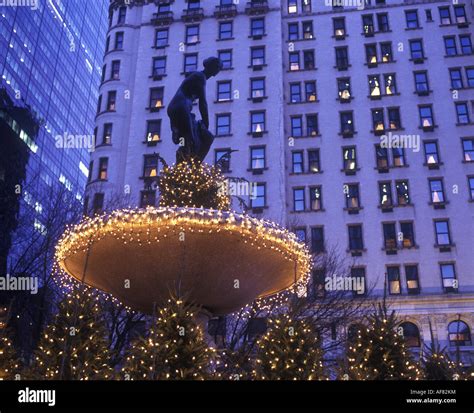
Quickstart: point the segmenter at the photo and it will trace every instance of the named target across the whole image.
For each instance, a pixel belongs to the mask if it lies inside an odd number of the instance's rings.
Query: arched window
[[[420,347],[420,335],[418,327],[414,324],[410,322],[405,322],[399,325],[403,328],[403,333],[407,347]]]
[[[471,337],[470,330],[467,324],[461,320],[457,320],[451,322],[448,326],[449,339],[450,345],[459,346],[467,346],[471,345]]]

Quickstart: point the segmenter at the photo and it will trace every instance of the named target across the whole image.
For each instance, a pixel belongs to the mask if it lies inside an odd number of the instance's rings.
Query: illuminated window
[[[147,122],[147,131],[146,142],[151,143],[155,143],[160,141],[161,139],[160,135],[161,133],[161,120],[151,120]]]
[[[389,266],[391,267],[387,267],[387,274],[388,284],[389,294],[393,295],[397,295],[401,294],[400,270],[398,266]]]
[[[461,320],[457,320],[451,322],[448,326],[449,339],[450,345],[455,346],[470,346],[472,343],[470,330],[467,324]]]

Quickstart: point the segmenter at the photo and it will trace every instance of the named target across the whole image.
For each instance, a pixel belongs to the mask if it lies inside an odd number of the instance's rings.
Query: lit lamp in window
[[[335,30],[335,37],[343,37],[345,36],[345,32],[344,28],[339,28]]]
[[[156,131],[154,132],[149,132],[147,136],[147,141],[150,142],[159,142],[161,138],[160,137],[159,133]]]
[[[163,107],[163,103],[162,99],[156,99],[154,107],[157,108],[159,108]]]
[[[340,89],[339,95],[341,100],[348,100],[351,98],[351,94],[349,89],[349,85],[346,83],[344,88],[341,91]]]
[[[379,85],[379,81],[376,79],[372,79],[371,83],[372,85],[371,96],[373,97],[377,97],[381,96],[380,86]]]
[[[258,123],[254,125],[253,132],[256,133],[262,133],[263,131],[263,125],[262,123]]]
[[[390,53],[386,53],[382,55],[382,61],[385,63],[390,62]],[[376,56],[375,59],[376,61]]]
[[[432,126],[432,124],[430,120],[425,118],[424,120],[423,118],[423,124],[422,122],[423,128],[431,128]]]
[[[387,77],[386,82],[386,92],[385,90],[386,95],[391,95],[395,93],[394,88],[393,82],[393,78],[391,75]]]
[[[377,57],[378,56],[374,55],[370,57],[370,64],[377,64]]]

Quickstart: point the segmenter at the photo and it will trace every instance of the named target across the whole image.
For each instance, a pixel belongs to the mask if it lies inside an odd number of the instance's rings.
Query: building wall
[[[459,35],[470,35],[471,25],[440,25],[439,7],[449,6],[453,18],[453,6],[447,1],[403,2],[394,0],[360,10],[356,7],[334,9],[323,2],[313,2],[311,10],[303,10],[303,2],[298,0],[296,12],[291,14],[286,1],[271,0],[265,13],[265,37],[256,40],[249,37],[250,15],[245,14],[247,2],[236,3],[233,40],[218,40],[218,20],[213,15],[217,2],[201,2],[204,16],[200,24],[200,42],[195,45],[183,45],[186,24],[180,19],[186,6],[184,1],[172,2],[173,21],[169,25],[169,45],[163,49],[152,49],[156,26],[151,22],[158,5],[147,2],[142,6],[128,8],[124,24],[117,24],[120,2],[112,2],[113,18],[108,35],[113,41],[116,31],[125,34],[124,49],[106,53],[104,62],[109,68],[113,60],[121,60],[120,80],[103,82],[100,91],[104,102],[109,91],[118,91],[117,111],[98,114],[97,123],[99,138],[104,123],[113,123],[112,145],[98,148],[93,155],[92,181],[86,192],[91,200],[96,192],[103,192],[112,200],[112,194],[130,195],[129,203],[139,205],[144,182],[141,178],[145,154],[158,153],[172,163],[176,148],[171,141],[166,107],[183,78],[184,53],[199,52],[199,62],[223,49],[233,49],[233,69],[224,71],[207,83],[211,130],[215,127],[214,114],[228,112],[232,114],[232,136],[216,138],[212,150],[228,148],[238,150],[231,158],[230,175],[245,178],[252,182],[265,182],[267,186],[266,209],[253,213],[291,227],[306,228],[307,240],[311,244],[311,228],[324,226],[325,250],[335,247],[349,264],[365,268],[366,281],[376,295],[382,295],[388,265],[400,266],[401,294],[389,297],[402,316],[418,325],[423,339],[429,340],[430,321],[439,340],[446,345],[448,322],[460,318],[473,329],[474,279],[471,251],[474,236],[472,198],[468,186],[468,177],[474,174],[473,164],[464,160],[461,139],[473,136],[473,88],[460,89],[455,101],[448,68],[461,67],[465,78],[465,68],[472,66],[472,54],[446,58],[443,37],[454,35],[459,46]],[[402,129],[392,132],[419,137],[420,151],[405,148],[406,164],[402,167],[392,167],[384,174],[376,169],[375,148],[381,138],[373,133],[371,109],[383,108],[387,124],[387,108],[399,107]],[[389,254],[384,250],[382,222],[396,222],[397,236],[400,231],[400,222],[412,221],[415,234],[415,247],[395,250],[396,254]],[[392,212],[381,212],[378,185],[379,181],[391,181],[395,198],[395,180],[409,180],[410,204],[404,207],[395,205]],[[398,93],[375,100],[369,98],[368,76],[372,74],[396,74]],[[366,65],[365,44],[376,43],[379,51],[382,42],[391,42],[394,61],[373,68]],[[294,138],[291,126],[291,116],[317,114],[319,130],[316,136]],[[317,100],[306,103],[291,103],[290,82],[317,81]],[[391,30],[368,37],[363,35],[362,15],[387,13]],[[430,203],[428,178],[443,177],[447,202],[444,209],[436,209]],[[290,71],[289,53],[313,49],[315,57],[315,69]],[[268,133],[261,137],[249,136],[249,111],[265,109]],[[444,293],[439,263],[454,263],[459,288],[453,293]],[[251,145],[265,145],[267,167],[260,176],[249,170]],[[434,223],[436,219],[448,219],[452,244],[446,251],[436,246]],[[351,183],[359,183],[361,209],[354,215],[345,210],[345,187]],[[267,99],[256,103],[249,100],[249,78],[265,76]],[[308,21],[313,23],[313,37],[306,40],[289,40],[288,24],[297,22],[299,26]],[[154,147],[145,144],[146,120],[162,119],[161,140]],[[344,146],[356,146],[359,170],[349,176],[342,170]],[[428,169],[422,143],[437,140],[441,162],[438,169]],[[350,251],[347,225],[362,224],[364,245],[360,252]],[[250,48],[265,45],[267,65],[257,72],[249,68]],[[164,108],[152,114],[147,109],[150,88],[164,86]],[[427,104],[433,105],[435,127],[433,131],[424,131],[420,126],[418,107]],[[408,295],[405,268],[406,264],[418,266],[420,294]],[[340,134],[340,111],[353,111],[356,134],[349,138]],[[232,80],[233,101],[224,103],[215,102],[217,81]],[[431,91],[426,97],[415,94],[414,71],[427,71]],[[351,77],[352,100],[348,103],[338,101],[337,78]],[[150,79],[153,57],[167,56],[166,76],[159,80]],[[416,64],[410,57],[409,40],[422,38],[426,60]],[[323,209],[316,212],[310,210],[309,187],[321,185]],[[336,69],[335,47],[348,46],[350,66],[345,70]],[[465,125],[457,124],[455,103],[467,101],[472,121]],[[308,173],[307,152],[320,149],[321,173]],[[292,152],[304,150],[306,173],[292,173]],[[293,188],[305,187],[305,211],[294,212]],[[346,36],[343,40],[334,38],[332,19],[345,17]],[[109,157],[108,180],[96,180],[99,157]],[[407,29],[405,11],[417,10],[420,28]],[[467,19],[471,22],[473,15],[471,2],[459,2],[466,5]],[[206,161],[212,164],[215,154],[211,151]],[[427,20],[427,10],[431,11],[432,21]],[[473,351],[473,346],[464,346],[465,351]]]

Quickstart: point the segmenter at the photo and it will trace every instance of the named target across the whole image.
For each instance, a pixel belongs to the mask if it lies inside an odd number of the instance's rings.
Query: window
[[[251,133],[254,134],[264,134],[262,133],[266,130],[265,121],[265,112],[254,112],[252,113],[251,114]]]
[[[256,18],[251,20],[251,29],[250,29],[252,38],[253,37],[260,36],[262,36],[265,34],[265,22],[264,18]]]
[[[124,24],[126,19],[127,7],[125,6],[119,8],[118,21],[117,23],[120,24]]]
[[[448,325],[449,341],[451,346],[470,346],[472,343],[470,330],[467,324],[461,320],[457,320],[452,322]]]
[[[441,263],[440,266],[440,270],[442,282],[442,285],[444,292],[456,292],[458,289],[458,283],[455,270],[455,267],[453,263]]]
[[[93,161],[90,161],[89,164],[89,170],[88,177],[87,181],[88,183],[92,181],[93,169],[93,165],[94,165]]]
[[[424,72],[414,72],[415,84],[415,91],[419,94],[425,94],[430,91],[429,90],[429,85],[428,81],[427,72],[423,71]]]
[[[462,74],[460,69],[456,68],[457,69],[450,69],[449,72],[450,72],[451,86],[452,89],[462,89],[463,87],[463,83]]]
[[[288,0],[288,12],[289,14],[293,14],[298,12],[297,0]]]
[[[348,54],[348,48],[346,47],[338,47],[335,49],[336,55],[336,67],[340,70],[345,70],[349,67]]]
[[[455,5],[454,8],[454,12],[457,24],[462,24],[467,23],[467,20],[466,13],[464,5]]]
[[[359,184],[349,184],[345,186],[346,198],[346,208],[351,209],[356,209],[360,208],[360,201]]]
[[[215,153],[215,159],[214,164],[216,165],[219,161],[221,166],[221,172],[226,173],[230,172],[230,152],[229,154],[230,149],[221,150],[216,148]]]
[[[397,243],[396,230],[395,223],[384,223],[382,224],[383,228],[384,244],[384,248],[387,250],[393,250],[397,248]]]
[[[405,339],[405,345],[410,348],[419,347],[420,347],[421,344],[419,331],[418,327],[414,324],[410,322],[404,322],[400,324],[400,326],[403,331],[404,341]]]
[[[471,39],[470,35],[460,35],[459,37],[461,48],[461,50],[462,54],[467,55],[473,54],[472,42]]]
[[[162,29],[156,30],[155,35],[155,47],[158,48],[162,48],[168,46],[168,41],[169,31],[166,27],[166,29]]]
[[[101,82],[104,82],[105,81],[106,73],[107,65],[105,65],[102,67],[101,78]]]
[[[357,289],[353,291],[354,295],[363,295],[367,292],[365,287],[366,285],[366,272],[364,267],[352,267],[351,270],[351,278],[357,280],[359,285],[362,285],[362,289]],[[359,328],[355,325],[351,326],[357,328]]]
[[[221,50],[223,51],[219,51],[218,56],[222,63],[222,69],[224,70],[231,69],[232,67],[232,50]]]
[[[311,0],[302,0],[302,11],[305,13],[311,12],[312,8],[311,4]]]
[[[305,50],[304,52],[303,50],[304,69],[307,70],[311,70],[315,69],[315,64],[314,51],[312,50]]]
[[[300,242],[306,243],[307,239],[305,238],[307,237],[306,232],[306,228],[295,228],[294,232],[297,238]]]
[[[98,179],[101,180],[107,180],[108,178],[108,158],[101,158],[100,157],[99,162]]]
[[[149,108],[151,111],[155,111],[163,107],[163,98],[164,90],[163,86],[158,88],[150,88]]]
[[[266,207],[266,184],[264,183],[257,183],[254,192],[253,196],[254,195],[251,199],[251,208],[262,208]]]
[[[119,80],[120,76],[120,68],[121,62],[119,61],[114,61],[112,62],[111,75],[111,80]]]
[[[411,200],[410,199],[408,182],[407,180],[403,180],[401,181],[396,181],[396,183],[397,201],[399,206],[405,205],[409,205]]]
[[[415,246],[414,231],[412,222],[400,222],[400,227],[402,235],[402,247],[405,248],[411,248]]]
[[[386,74],[385,73],[384,78],[385,95],[390,95],[397,94],[397,91],[396,78],[395,74]]]
[[[438,165],[440,161],[438,149],[438,145],[436,141],[432,142],[424,142],[425,162],[428,166],[434,166]]]
[[[306,81],[305,84],[305,96],[306,102],[313,102],[317,100],[316,86],[316,82],[314,81]]]
[[[365,45],[366,55],[366,60],[368,65],[371,66],[376,66],[378,62],[376,45],[374,44],[368,44],[370,45]]]
[[[188,54],[184,56],[184,74],[186,75],[198,70],[198,55],[194,53],[195,54]]]
[[[160,2],[162,3],[158,5],[158,14],[165,14],[170,12],[171,11],[171,7],[170,2]]]
[[[417,10],[410,10],[405,12],[406,18],[406,27],[409,29],[415,29],[419,28],[419,26],[418,15]]]
[[[291,118],[291,136],[295,138],[296,137],[302,137],[303,133],[303,127],[302,116],[294,116],[292,117]]]
[[[380,182],[379,185],[379,193],[380,205],[383,207],[389,207],[393,206],[391,183],[389,182]]]
[[[373,129],[374,133],[383,133],[385,130],[384,114],[383,109],[372,109],[372,117]]]
[[[377,169],[382,170],[388,169],[389,167],[388,151],[386,147],[382,147],[381,145],[376,145],[375,147],[376,159],[376,163]]]
[[[434,204],[440,204],[445,202],[445,198],[443,180],[440,178],[432,178],[434,179],[429,179],[430,197],[430,202]]]
[[[470,123],[470,119],[468,107],[467,103],[463,102],[455,104],[457,119],[458,124],[468,124]]]
[[[107,107],[107,111],[115,111],[116,109],[116,91],[110,91],[108,92]]]
[[[294,41],[299,39],[299,27],[297,22],[293,23],[288,23],[288,40],[290,41]]]
[[[266,165],[265,148],[266,147],[252,147],[251,150],[251,169],[254,170],[261,170],[265,169]]]
[[[322,253],[325,251],[324,234],[324,228],[322,227],[314,227],[312,228],[311,229],[311,252],[314,253]]]
[[[352,136],[354,132],[353,113],[351,112],[341,112],[340,115],[341,130],[341,134],[347,136]]]
[[[143,177],[149,178],[150,177],[157,177],[158,175],[158,156],[156,155],[145,155],[144,158],[144,164]]]
[[[350,78],[341,78],[337,80],[338,84],[338,91],[339,99],[342,101],[348,101],[352,98],[351,89]]]
[[[409,41],[410,47],[411,59],[415,61],[425,60],[424,59],[424,53],[423,44],[421,40],[411,40]]]
[[[444,37],[445,49],[447,57],[448,56],[453,56],[457,55],[457,48],[455,38],[454,36]]]
[[[299,83],[291,83],[290,86],[290,95],[291,103],[300,103],[302,100],[301,88],[301,84]]]
[[[339,38],[344,38],[346,34],[345,19],[343,18],[334,18],[333,21],[333,29],[334,37]]]
[[[193,25],[189,26],[186,26],[185,43],[189,45],[190,44],[195,44],[199,42],[199,25]]]
[[[325,289],[325,269],[312,269],[312,278],[310,283],[308,283],[308,294],[310,294],[316,298],[324,298],[326,290]]]
[[[140,208],[145,208],[149,206],[155,206],[156,202],[156,191],[152,190],[148,190],[144,191],[141,191],[140,196]]]
[[[451,19],[450,8],[448,7],[440,7],[439,10],[440,17],[440,21],[442,25],[447,25],[451,24]]]
[[[94,193],[93,204],[93,211],[92,209],[93,214],[99,214],[103,211],[104,205],[104,194],[102,193],[96,193],[95,195]]]
[[[463,149],[464,161],[467,162],[474,162],[474,139],[466,139],[462,141]]]
[[[369,36],[373,35],[375,31],[373,17],[373,15],[364,15],[362,17],[363,31],[364,35]]]
[[[407,290],[408,294],[419,294],[420,290],[418,267],[417,265],[405,265],[405,273],[407,286]]]
[[[124,41],[124,33],[122,32],[117,32],[115,36],[115,47],[114,45],[115,50],[119,50],[123,49]]]
[[[296,152],[292,152],[292,172],[296,174],[299,174],[304,173],[303,151],[294,151]]]
[[[344,171],[355,171],[357,168],[356,146],[352,147],[346,147],[342,148],[343,158],[343,167]]]
[[[363,245],[362,226],[361,224],[357,224],[355,225],[349,225],[348,227],[349,245],[349,249],[352,251],[363,250],[364,246]]]
[[[232,39],[233,37],[233,23],[231,22],[220,22],[219,25],[219,40],[223,40]]]
[[[108,36],[106,40],[105,51],[108,52],[110,51],[110,36]]]
[[[471,88],[474,88],[474,68],[466,68],[465,70],[466,72],[467,86]]]
[[[256,67],[263,66],[265,63],[265,47],[253,47],[251,50],[251,66]]]
[[[230,135],[231,131],[231,115],[229,114],[219,114],[217,115],[216,116],[216,135],[219,136],[225,136]]]
[[[304,188],[294,188],[293,191],[293,210],[296,212],[300,212],[305,210],[305,192]]]
[[[425,130],[432,130],[434,127],[434,121],[432,107],[431,105],[428,106],[419,106],[419,107],[420,126]]]
[[[401,293],[400,270],[398,266],[388,266],[387,269],[388,286],[390,295],[397,295],[401,294]]]
[[[153,71],[152,76],[156,78],[156,77],[160,77],[165,75],[166,73],[166,57],[158,57],[153,59]]]
[[[97,113],[98,115],[101,111],[102,103],[102,95],[100,95],[98,99],[97,108]]]
[[[252,99],[260,99],[264,97],[265,97],[265,78],[259,78],[255,79],[251,79],[251,95]]]
[[[309,136],[313,137],[318,135],[318,119],[317,115],[311,114],[310,115],[306,115],[307,129],[307,136]]]
[[[103,132],[102,143],[104,145],[110,145],[112,142],[112,136],[113,124],[109,123],[105,123],[104,126]]]
[[[447,246],[451,245],[451,240],[448,220],[438,220],[440,221],[435,221],[435,226],[436,244],[439,246]]]
[[[159,142],[161,140],[160,136],[161,130],[161,120],[151,120],[147,122],[147,131],[146,142],[151,143]]]
[[[474,199],[474,177],[468,177],[468,187],[470,199],[472,202]]]
[[[289,55],[289,63],[290,71],[296,71],[300,70],[300,57],[299,52],[290,52]]]
[[[309,40],[314,38],[313,29],[313,25],[312,21],[306,21],[302,23],[303,38],[306,40]]]
[[[405,156],[405,152],[403,147],[394,147],[393,149],[392,147],[393,166],[396,167],[402,167],[406,165]]]
[[[370,75],[368,78],[369,82],[369,86],[370,94],[371,97],[380,97],[381,95],[380,80],[380,76],[378,75]]]
[[[319,149],[315,149],[313,150],[308,150],[308,162],[309,172],[314,173],[319,173],[320,171],[320,156]]]
[[[388,125],[390,130],[397,130],[401,129],[401,123],[400,112],[399,108],[388,108]]]
[[[390,41],[386,43],[380,43],[382,62],[384,63],[388,63],[393,62],[392,46]]]
[[[312,187],[309,189],[310,195],[310,206],[312,211],[318,211],[322,210],[322,190],[321,186],[315,186],[317,187]]]
[[[377,14],[377,18],[378,28],[379,32],[386,32],[390,31],[389,21],[388,16],[388,14],[384,13],[379,13],[381,14]]]
[[[221,82],[217,82],[217,101],[220,102],[224,102],[232,100],[232,92],[231,81],[219,81]]]
[[[200,8],[200,0],[188,0],[188,10],[195,10]]]

